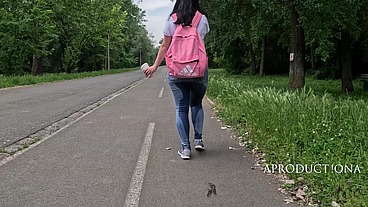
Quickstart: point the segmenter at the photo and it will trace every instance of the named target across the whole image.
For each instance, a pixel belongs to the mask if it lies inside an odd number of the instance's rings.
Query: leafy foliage
[[[142,24],[145,15],[131,0],[122,0],[110,1],[106,0],[78,1],[68,0],[62,1],[40,0],[29,0],[17,1],[5,0],[0,2],[0,74],[19,74],[31,72],[32,67],[32,74],[39,74],[43,72],[79,72],[106,69],[108,44],[110,43],[110,60],[112,68],[138,66],[139,54],[135,51],[142,49],[146,59],[152,56],[154,48],[151,40]],[[110,35],[110,42],[107,41]]]
[[[266,52],[264,73],[269,74],[280,74],[289,72],[289,52],[293,50],[295,37],[292,29],[294,24],[290,15],[295,11],[297,27],[305,34],[299,35],[302,56],[304,60],[297,63],[303,67],[304,72],[318,70],[326,68],[335,68],[336,73],[342,73],[343,85],[343,92],[352,82],[351,75],[358,76],[362,73],[367,73],[366,69],[368,65],[367,30],[367,24],[368,2],[360,0],[345,1],[313,0],[252,0],[248,1],[242,0],[209,0],[202,3],[210,20],[211,32],[206,43],[209,55],[212,59],[212,67],[224,67],[230,72],[241,73],[251,67],[255,59],[257,68],[260,69],[262,52]],[[266,48],[262,49],[262,41],[266,38]],[[252,49],[256,57],[252,57]],[[345,49],[351,47],[351,52]]]

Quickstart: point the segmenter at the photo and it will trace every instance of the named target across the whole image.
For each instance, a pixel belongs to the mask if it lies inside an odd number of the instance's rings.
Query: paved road
[[[230,207],[245,206],[249,207],[294,206],[284,204],[284,196],[277,191],[278,186],[272,178],[257,170],[251,170],[255,158],[241,150],[229,150],[229,147],[239,148],[238,142],[230,138],[230,133],[226,130],[221,130],[221,123],[216,120],[208,102],[204,102],[206,117],[204,129],[204,140],[206,149],[203,153],[193,152],[192,159],[188,161],[181,160],[177,153],[179,142],[175,127],[175,115],[171,91],[165,82],[165,70],[160,70],[150,79],[145,81],[105,104],[69,127],[0,167],[0,207],[9,207],[28,206],[33,207],[66,206],[71,207],[84,206],[89,207],[116,206],[167,207],[208,206],[215,207],[219,206]],[[208,196],[208,182],[216,185],[217,195]]]
[[[97,77],[46,84],[22,87],[18,88],[0,89],[0,147],[7,146],[34,133],[43,128],[89,105],[114,92],[138,80],[143,78],[141,70],[113,75],[109,75]]]

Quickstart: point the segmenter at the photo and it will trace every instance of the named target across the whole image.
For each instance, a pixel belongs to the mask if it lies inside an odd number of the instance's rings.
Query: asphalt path
[[[180,144],[175,126],[175,109],[171,92],[165,80],[166,71],[161,68],[152,78],[144,81],[101,106],[75,123],[64,129],[35,147],[31,148],[0,167],[0,207],[28,206],[32,207],[65,206],[71,207],[76,206],[141,206],[146,207],[230,206],[270,207],[275,206],[297,206],[284,204],[284,195],[279,193],[277,181],[258,170],[253,170],[254,158],[239,147],[238,142],[230,137],[231,131],[221,129],[222,125],[217,119],[209,103],[204,101],[205,118],[204,133],[204,141],[206,149],[204,152],[192,152],[192,160],[181,160],[177,153]],[[209,183],[216,185],[216,195],[210,187]]]
[[[53,123],[60,120],[77,111],[138,80],[143,78],[143,74],[140,70],[112,75],[108,75],[96,77],[52,83],[12,88],[4,89],[0,89],[0,147],[5,147],[28,136]]]

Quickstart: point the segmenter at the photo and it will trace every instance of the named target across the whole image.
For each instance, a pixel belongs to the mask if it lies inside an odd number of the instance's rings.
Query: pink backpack
[[[197,27],[202,17],[201,13],[197,11],[195,15],[192,20],[192,26],[186,26],[178,25],[174,33],[171,44],[165,56],[166,62],[168,69],[170,75],[177,78],[194,78],[203,77],[207,68],[208,63],[208,59],[205,48],[204,44],[197,29]],[[176,14],[173,14],[174,23],[177,19]]]

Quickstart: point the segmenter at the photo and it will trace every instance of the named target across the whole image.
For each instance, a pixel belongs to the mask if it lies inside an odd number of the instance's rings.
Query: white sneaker
[[[183,160],[189,160],[191,155],[191,153],[189,149],[185,149],[183,150],[179,150],[178,153]]]
[[[203,140],[201,139],[194,139],[194,148],[198,151],[203,151],[204,149]]]

